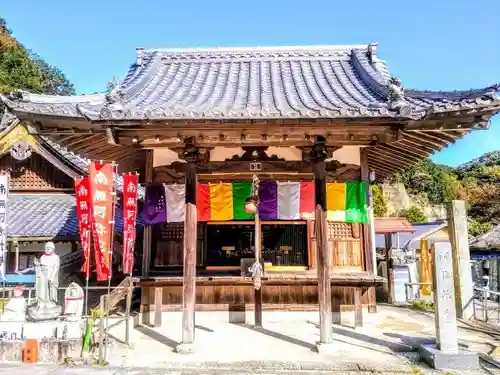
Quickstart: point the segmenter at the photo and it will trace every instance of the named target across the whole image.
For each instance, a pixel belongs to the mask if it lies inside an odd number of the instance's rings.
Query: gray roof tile
[[[290,118],[375,117],[387,117],[422,118],[430,110],[440,112],[488,104],[499,99],[497,94],[500,90],[498,85],[479,90],[447,92],[435,92],[406,90],[400,100],[394,98],[394,86],[385,63],[376,56],[376,45],[345,46],[187,49],[146,50],[138,49],[137,61],[131,67],[123,82],[110,88],[109,92],[104,94],[63,97],[21,93],[20,98],[3,98],[8,107],[14,111],[73,117],[85,117],[92,120],[127,119],[151,119]]]
[[[76,216],[75,197],[70,195],[24,195],[10,194],[8,201],[8,235],[22,237],[53,237],[58,236],[65,237],[69,237],[78,235],[78,225]]]
[[[39,194],[35,195],[30,195],[10,194],[8,201],[8,236],[23,237],[74,237],[78,238],[79,232],[76,213],[75,198],[73,195],[60,194],[44,195]],[[116,211],[116,231],[121,234],[123,227],[123,219],[122,208],[119,206]],[[140,227],[142,224],[142,217],[138,215],[137,222]]]

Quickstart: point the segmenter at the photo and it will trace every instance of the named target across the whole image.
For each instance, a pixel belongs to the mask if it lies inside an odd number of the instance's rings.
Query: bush
[[[427,219],[424,213],[420,208],[416,206],[415,206],[410,207],[410,208],[399,211],[398,216],[406,218],[409,222],[414,223],[418,223],[427,222]]]
[[[384,217],[387,213],[387,202],[384,196],[383,195],[382,189],[377,185],[373,185],[372,188],[373,208],[375,217]]]

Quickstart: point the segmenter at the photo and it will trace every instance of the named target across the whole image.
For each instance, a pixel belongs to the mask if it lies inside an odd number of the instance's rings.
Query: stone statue
[[[34,266],[20,272],[24,273],[31,270],[35,270],[36,282],[35,280],[36,299],[35,303],[29,306],[27,310],[27,317],[32,320],[47,320],[54,319],[60,316],[63,308],[58,304],[58,292],[60,261],[59,257],[55,252],[55,246],[53,242],[46,242],[44,250],[44,254],[40,258],[34,260]]]

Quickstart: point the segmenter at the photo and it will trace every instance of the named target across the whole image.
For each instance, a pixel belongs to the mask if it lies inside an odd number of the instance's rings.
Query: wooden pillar
[[[182,317],[183,321],[182,340],[182,344],[193,344],[195,337],[195,308],[196,286],[196,258],[197,236],[197,209],[196,205],[197,189],[197,183],[196,166],[194,163],[188,162],[186,166],[185,179],[186,194],[185,199],[186,204],[185,211],[184,236],[183,281],[183,294]]]
[[[369,220],[370,220],[368,224],[363,224],[363,241],[365,265],[366,272],[371,275],[376,275],[376,265],[374,237],[374,224],[372,200],[370,177],[370,172],[368,164],[368,158],[367,151],[363,147],[360,151],[360,159],[361,179],[368,183],[369,189],[368,188]]]
[[[387,277],[386,288],[388,299],[388,303],[394,303],[394,273],[392,265],[392,233],[386,233],[385,236],[385,253],[386,269]]]
[[[185,210],[184,233],[183,268],[182,329],[182,343],[177,347],[177,351],[183,353],[188,353],[192,351],[192,345],[195,340],[195,314],[196,292],[197,240],[197,177],[196,164],[199,159],[200,154],[198,149],[194,146],[194,139],[189,138],[186,142],[182,156],[186,162],[184,171],[185,177]]]
[[[163,286],[156,286],[154,289],[155,312],[154,317],[154,327],[161,327],[162,325],[162,317],[163,295]]]
[[[469,319],[473,318],[473,286],[468,235],[468,230],[466,206],[464,201],[454,200],[448,204],[448,224],[450,241],[452,245],[453,268],[455,292],[455,298],[457,317],[464,319]]]
[[[377,276],[376,248],[375,243],[375,234],[373,209],[372,190],[370,178],[370,172],[368,162],[368,154],[366,148],[360,148],[360,159],[361,179],[368,183],[368,198],[369,224],[362,224],[363,230],[363,243],[365,266],[366,273],[371,276]],[[376,313],[376,292],[375,287],[369,287],[367,291],[368,297],[368,311],[372,313]]]
[[[152,230],[152,226],[143,226],[143,241],[142,264],[142,269],[141,276],[145,277],[149,276],[151,259]],[[144,150],[145,156],[145,170],[144,183],[148,184],[153,182],[153,150]]]
[[[330,273],[331,259],[328,242],[326,211],[326,173],[325,160],[327,156],[325,141],[324,137],[318,137],[315,145],[311,153],[311,158],[313,163],[313,167],[315,191],[315,225],[317,256],[318,288],[320,331],[320,344],[332,344],[332,317],[331,286]]]

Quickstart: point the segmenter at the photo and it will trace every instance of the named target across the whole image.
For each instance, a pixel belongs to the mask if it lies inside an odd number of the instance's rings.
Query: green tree
[[[453,199],[461,199],[466,201],[468,206],[469,226],[470,235],[478,235],[488,231],[493,225],[500,224],[500,151],[493,151],[456,168],[448,167],[434,164],[430,159],[422,160],[411,167],[399,173],[395,177],[396,181],[404,184],[408,192],[418,198],[417,201],[428,202],[432,204],[444,204]]]
[[[9,93],[18,89],[22,89],[38,93],[68,95],[74,94],[74,88],[62,72],[58,69],[52,66],[39,56],[27,49],[13,37],[4,19],[0,17],[0,92],[5,93]]]
[[[473,219],[469,219],[468,224],[468,231],[471,236],[478,236],[486,233],[490,231],[493,227],[494,226],[490,223],[486,222],[480,222],[477,220]]]
[[[373,185],[372,188],[373,208],[374,212],[374,216],[379,217],[384,217],[387,213],[387,202],[384,196],[383,197],[383,192],[380,186],[376,185]]]
[[[452,169],[448,167],[434,164],[430,159],[423,159],[411,167],[399,173],[396,177],[397,181],[403,183],[409,192],[423,197],[427,201],[432,204],[440,204],[445,203],[457,198],[459,191],[460,184],[457,182],[457,178]]]
[[[415,206],[411,206],[410,208],[399,211],[398,216],[406,218],[409,222],[414,223],[418,223],[427,222],[427,219],[424,213],[419,207]]]

